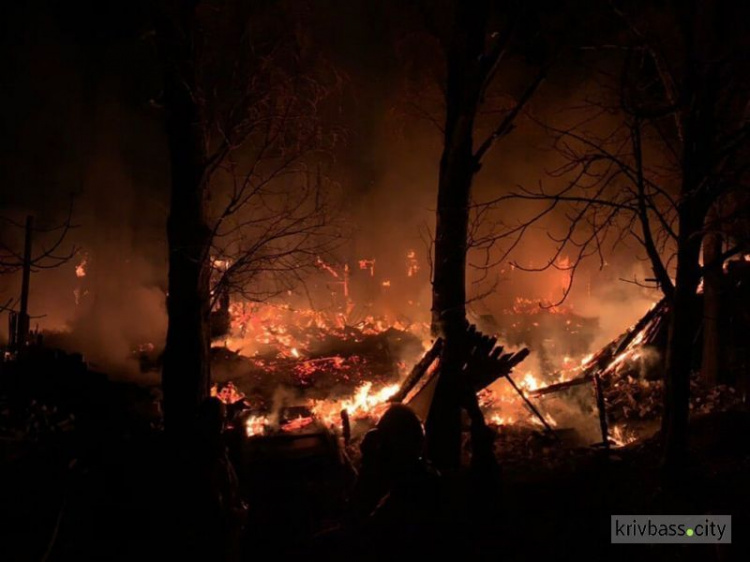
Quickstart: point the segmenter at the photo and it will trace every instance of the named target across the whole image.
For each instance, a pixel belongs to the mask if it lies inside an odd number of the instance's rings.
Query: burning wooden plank
[[[508,378],[511,385],[519,394],[535,416],[537,416],[547,429],[552,430],[544,418],[510,377],[511,371],[531,353],[525,348],[517,352],[504,353],[504,346],[497,346],[497,338],[484,335],[472,324],[467,330],[467,352],[463,372],[469,387],[474,393],[481,391],[502,377]],[[392,397],[391,401],[410,403],[422,411],[428,409],[440,369],[438,361],[437,367],[430,369],[439,358],[443,345],[442,339],[438,339],[432,347],[415,366],[396,394]]]
[[[600,428],[602,435],[602,443],[605,448],[609,448],[611,442],[617,442],[610,436],[607,406],[603,384],[603,378],[613,375],[618,366],[630,358],[635,356],[635,351],[646,346],[658,345],[659,338],[664,332],[669,312],[669,308],[665,298],[649,310],[635,325],[612,341],[591,357],[584,360],[581,376],[576,378],[531,391],[529,395],[538,397],[558,392],[591,382],[594,386]]]
[[[584,361],[581,376],[534,390],[528,393],[532,396],[541,396],[562,391],[579,385],[588,383],[593,381],[596,375],[604,376],[611,372],[622,359],[628,350],[649,345],[655,345],[666,326],[666,319],[670,310],[666,300],[662,300],[651,308],[636,324]]]
[[[415,364],[410,373],[401,385],[398,391],[390,400],[392,402],[403,402],[412,389],[417,385],[440,355],[443,345],[443,340],[439,337],[433,345],[430,350],[427,351],[419,362]]]

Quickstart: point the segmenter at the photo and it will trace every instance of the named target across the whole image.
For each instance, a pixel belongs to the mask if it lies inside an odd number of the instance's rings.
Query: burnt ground
[[[679,480],[664,480],[659,467],[659,450],[655,440],[618,449],[609,454],[589,449],[561,452],[552,446],[530,447],[527,458],[516,445],[498,451],[503,470],[501,491],[493,503],[497,511],[472,518],[471,497],[491,498],[491,490],[473,487],[469,472],[443,478],[446,487],[452,489],[457,517],[455,543],[464,559],[501,560],[685,560],[718,561],[746,559],[750,479],[750,414],[740,410],[709,414],[692,423],[692,459]],[[54,357],[23,366],[4,364],[0,376],[0,506],[0,560],[171,560],[181,529],[174,529],[173,489],[180,478],[180,464],[174,465],[152,409],[153,394],[134,385],[111,383],[104,376],[84,370],[74,360]],[[329,511],[309,511],[310,499],[300,494],[300,489],[318,497],[322,488],[312,481],[305,487],[292,487],[299,475],[279,473],[263,476],[262,488],[279,493],[266,493],[253,507],[258,516],[248,531],[244,560],[270,555],[274,560],[335,558],[337,534],[321,532],[336,525],[335,511],[341,505],[332,499]],[[723,547],[668,545],[609,545],[610,514],[709,513],[733,515],[733,545]],[[355,547],[347,551],[347,559],[361,559],[366,554]],[[398,545],[387,545],[394,557],[398,558]]]

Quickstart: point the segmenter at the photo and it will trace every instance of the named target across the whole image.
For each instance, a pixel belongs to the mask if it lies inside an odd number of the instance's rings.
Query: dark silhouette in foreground
[[[423,555],[439,548],[446,528],[445,505],[441,476],[424,457],[424,432],[420,421],[411,409],[403,405],[392,405],[383,416],[377,426],[366,435],[361,445],[362,457],[361,470],[350,501],[349,529],[353,539],[375,558],[379,558],[396,548],[401,553],[412,553]]]
[[[197,527],[200,531],[195,539],[199,559],[222,561],[239,561],[240,543],[246,511],[246,507],[241,497],[238,477],[228,455],[227,448],[223,439],[223,431],[226,418],[226,406],[217,398],[208,398],[200,407],[197,423],[197,434],[195,472],[195,502]]]

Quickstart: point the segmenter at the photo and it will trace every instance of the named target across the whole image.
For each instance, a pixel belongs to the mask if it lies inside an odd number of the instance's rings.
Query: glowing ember
[[[75,268],[75,273],[77,278],[84,278],[87,274],[86,268],[88,260],[88,255],[84,254],[81,261]]]
[[[211,261],[212,266],[215,270],[222,271],[227,271],[231,264],[230,260],[214,258],[212,256]]]
[[[319,256],[316,260],[317,267],[327,272],[333,276],[333,277],[338,279],[339,275],[332,266],[323,261]]]
[[[374,276],[376,259],[363,259],[359,260],[359,270],[369,270],[370,276]]]
[[[308,426],[314,422],[314,418],[309,416],[305,417],[300,415],[298,417],[288,421],[279,427],[281,430],[287,432],[297,431],[304,428]]]
[[[413,250],[409,250],[407,253],[407,276],[412,277],[416,276],[420,268],[416,256],[416,252]]]

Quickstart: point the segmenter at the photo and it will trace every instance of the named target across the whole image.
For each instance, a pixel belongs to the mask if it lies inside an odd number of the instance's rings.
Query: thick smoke
[[[32,276],[32,314],[40,316],[32,322],[44,330],[64,335],[50,336],[107,371],[134,376],[138,366],[131,351],[143,344],[163,345],[166,323],[164,304],[166,281],[165,233],[168,169],[160,110],[149,107],[137,51],[131,44],[113,46],[94,56],[91,49],[78,49],[53,24],[42,44],[33,44],[20,60],[27,81],[39,95],[39,106],[48,108],[19,128],[19,154],[35,154],[34,146],[46,146],[45,167],[38,166],[30,179],[17,171],[12,183],[20,195],[22,185],[56,185],[55,190],[39,188],[15,202],[18,208],[38,208],[50,193],[76,192],[75,218],[80,227],[71,234],[70,242],[81,248],[75,260],[57,269]],[[440,131],[430,122],[404,109],[404,93],[392,57],[379,34],[363,52],[335,60],[350,79],[339,119],[349,132],[349,145],[341,148],[335,173],[348,199],[351,222],[357,226],[350,242],[340,249],[340,263],[349,263],[363,300],[375,300],[374,312],[421,321],[429,320],[430,296],[429,232],[433,230],[441,140]],[[588,262],[577,272],[574,288],[566,302],[579,315],[600,319],[592,349],[608,341],[634,322],[660,295],[620,280],[649,277],[638,247],[622,247],[608,255],[605,264]],[[469,268],[469,297],[484,296],[470,304],[471,317],[500,315],[520,298],[552,303],[560,298],[570,274],[555,270],[532,274],[512,267],[510,262],[539,267],[553,255],[549,235],[564,226],[564,217],[556,216],[532,229],[514,253],[489,271]],[[475,183],[475,200],[488,200],[517,186],[551,181],[546,172],[557,164],[543,133],[532,121],[521,118],[515,131],[489,153]],[[582,93],[569,78],[551,77],[530,109],[543,118],[563,109]],[[508,220],[519,213],[518,205],[499,208],[493,218]],[[368,281],[369,270],[358,268],[360,259],[376,259],[374,280]],[[5,278],[2,286],[5,295],[18,291],[16,278]],[[419,269],[409,277],[410,251],[415,253]],[[86,277],[76,277],[76,267],[86,258]],[[53,50],[61,58],[53,68],[45,61]],[[499,243],[490,258],[497,258],[505,247]],[[42,87],[49,83],[69,85],[65,89]],[[474,255],[469,260],[476,264],[483,257]],[[56,200],[58,211],[66,205]]]
[[[356,222],[359,228],[352,245],[354,257],[377,259],[381,278],[392,280],[383,300],[393,303],[400,291],[405,291],[400,305],[407,309],[414,293],[403,286],[404,255],[415,249],[421,266],[418,299],[423,319],[429,318],[430,296],[429,236],[434,229],[438,174],[442,145],[441,133],[435,125],[422,117],[399,110],[382,112],[367,159],[381,163],[381,173],[375,176],[358,200]],[[573,272],[550,268],[544,271],[525,271],[521,268],[541,268],[552,260],[556,245],[552,237],[559,237],[568,227],[565,208],[530,227],[512,254],[500,259],[513,240],[499,240],[489,253],[475,250],[468,255],[467,287],[471,320],[489,316],[499,318],[521,298],[547,305],[561,301]],[[533,188],[542,182],[548,191],[558,189],[567,178],[554,178],[549,172],[560,166],[560,155],[552,149],[549,137],[536,121],[555,118],[591,92],[592,87],[573,75],[552,77],[530,107],[534,119],[521,117],[511,135],[501,140],[486,157],[474,183],[473,196],[475,203],[491,200],[521,186]],[[596,255],[584,261],[576,268],[572,288],[564,303],[574,314],[599,320],[599,326],[588,351],[595,350],[621,333],[638,319],[660,296],[659,290],[637,286],[632,280],[652,277],[642,249],[634,240],[607,248],[601,261]],[[490,229],[502,222],[509,224],[534,214],[539,206],[529,202],[508,201],[487,215],[483,229]],[[382,95],[388,96],[388,107],[404,107],[404,93],[394,89]],[[563,266],[576,260],[568,249],[556,261]],[[551,335],[557,339],[566,337],[565,333]],[[357,177],[353,174],[349,181],[356,185]],[[479,130],[487,129],[486,123],[480,123]],[[488,269],[481,267],[488,262],[494,265]]]
[[[36,271],[31,278],[30,310],[32,328],[40,328],[49,343],[82,354],[93,366],[115,375],[133,376],[138,370],[132,351],[142,344],[163,345],[166,322],[164,301],[166,266],[165,241],[166,197],[168,174],[165,143],[159,112],[148,104],[149,65],[139,65],[143,43],[130,35],[100,37],[85,30],[81,36],[68,16],[27,6],[13,31],[17,43],[12,52],[15,74],[2,115],[11,125],[14,161],[3,168],[3,182],[11,188],[4,192],[4,214],[21,221],[27,212],[33,214],[40,228],[63,223],[72,199],[73,225],[59,253],[78,250],[71,260],[55,269]],[[21,280],[15,274],[2,279],[3,298],[17,297]],[[34,110],[25,115],[12,114],[25,106],[22,97],[34,97]],[[50,236],[35,235],[35,256]]]

